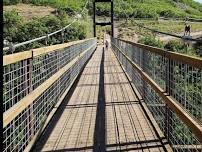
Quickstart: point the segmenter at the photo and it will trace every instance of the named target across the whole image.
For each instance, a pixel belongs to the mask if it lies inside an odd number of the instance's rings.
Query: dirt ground
[[[45,6],[38,6],[27,4],[19,4],[17,5],[3,6],[3,10],[6,11],[10,11],[14,9],[15,10],[19,13],[19,15],[24,17],[25,19],[29,20],[35,17],[42,17],[46,16],[55,15],[55,9],[51,7]]]
[[[114,30],[114,35],[115,37],[127,40],[134,42],[137,42],[139,37],[135,32],[136,31],[133,31],[127,28],[121,28],[121,31],[120,28],[115,27]]]
[[[114,33],[115,37],[127,40],[134,42],[135,42],[139,41],[137,40],[142,36],[137,33],[139,32],[134,32],[136,31],[126,27],[115,27],[114,29]],[[162,35],[163,34],[157,34],[156,36],[162,41],[168,41],[173,39],[177,39],[175,37]],[[202,36],[202,31],[194,31],[196,32],[191,32],[192,39],[193,38],[197,38]],[[184,34],[182,33],[178,33],[178,35],[182,36]]]
[[[162,41],[168,41],[172,39],[175,39],[175,37],[162,35],[158,35],[159,39]],[[197,31],[199,32],[191,32],[191,34],[189,34],[193,37],[191,38],[197,38],[202,36],[202,31]],[[179,33],[181,34],[177,34],[180,36],[181,36],[185,33]]]

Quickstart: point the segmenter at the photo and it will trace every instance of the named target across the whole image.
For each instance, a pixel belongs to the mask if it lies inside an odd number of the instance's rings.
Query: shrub
[[[159,39],[155,39],[155,37],[153,36],[147,36],[145,37],[144,37],[138,40],[139,43],[143,43],[143,44],[157,47],[162,48],[164,47],[163,41],[162,43]]]
[[[35,20],[39,20],[39,23],[40,21],[43,25],[44,26],[48,28],[48,32],[52,32],[62,28],[62,22],[59,17],[53,16],[48,16],[38,19]]]
[[[156,11],[156,10],[147,6],[144,6],[140,7],[142,6],[137,6],[137,8],[133,10],[133,16],[137,18],[157,18],[159,16]]]
[[[24,22],[23,18],[20,15],[19,17],[18,13],[14,10],[10,11],[7,11],[3,13],[3,38],[9,41],[13,41],[13,37],[18,33],[19,28]]]
[[[128,17],[149,18],[155,18],[159,16],[172,17],[184,17],[188,16],[191,17],[202,18],[201,11],[202,13],[202,5],[199,3],[195,2],[192,0],[160,0],[162,1],[156,0],[124,0],[124,4],[122,2],[123,0],[116,0],[114,10],[118,17]],[[21,2],[26,3],[30,3],[36,5],[40,5],[51,6],[56,8],[60,8],[58,9],[64,11],[69,15],[72,16],[76,12],[80,12],[82,7],[84,6],[85,1],[83,0],[76,0],[78,1],[70,0],[3,0],[4,5],[8,5],[20,3]],[[108,16],[110,15],[110,5],[104,3],[102,4],[97,4],[96,6],[97,10],[96,11],[97,15]],[[190,9],[186,10],[178,9],[175,2],[179,2],[187,5]],[[89,11],[92,15],[92,4],[87,7],[91,7]]]
[[[196,54],[200,57],[202,57],[202,39],[201,37],[201,41],[197,41],[194,45],[194,49],[196,50]]]
[[[38,20],[31,20],[33,21],[24,24],[20,27],[18,33],[17,32],[14,38],[14,41],[19,42],[21,42],[36,38],[41,36],[47,34],[49,30],[48,29],[43,22],[41,22]]]
[[[166,43],[164,48],[170,51],[181,53],[188,54],[188,55],[192,55],[196,56],[196,52],[195,51],[192,47],[193,46],[189,46],[188,44],[181,41],[174,40],[170,40],[172,41],[167,42],[167,45]]]
[[[6,5],[14,5],[22,2],[22,0],[3,0],[3,4]]]
[[[74,25],[69,27],[66,31],[66,38],[69,40],[78,40],[79,39],[80,40],[85,38],[86,36],[86,31],[85,27],[81,25],[78,23],[74,23]]]
[[[3,31],[4,31],[3,36],[4,40],[8,40],[9,42],[18,43],[33,39],[53,32],[64,27],[73,21],[68,17],[68,15],[63,14],[62,16],[48,16],[41,18],[35,18],[27,22],[24,21],[22,17],[18,16],[16,11],[14,11],[4,12],[3,19],[4,26]],[[65,35],[65,42],[75,40],[82,39],[86,38],[89,33],[90,27],[88,27],[93,25],[91,25],[85,21],[80,21],[76,22],[67,29],[66,28]],[[42,46],[45,44],[45,40],[38,42],[16,49],[16,52],[22,51],[24,50]],[[59,33],[55,35],[50,37],[48,41],[49,44],[57,44],[62,42],[61,33]]]

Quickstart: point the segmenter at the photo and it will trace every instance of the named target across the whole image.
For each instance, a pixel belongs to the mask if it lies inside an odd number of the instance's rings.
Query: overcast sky
[[[202,3],[202,0],[193,0],[201,3]]]

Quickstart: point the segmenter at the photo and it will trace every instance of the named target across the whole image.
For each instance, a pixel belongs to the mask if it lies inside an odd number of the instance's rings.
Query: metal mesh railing
[[[92,44],[88,42],[84,42],[81,44],[76,44],[72,46],[58,50],[57,50],[53,52],[36,57],[33,61],[33,76],[34,74],[32,81],[33,87],[34,89],[55,73],[64,66],[71,61],[81,53],[91,46]]]
[[[28,72],[27,74],[28,69],[30,66],[30,64],[28,60],[24,60],[19,62],[7,65],[3,67],[3,102],[3,113],[19,101],[28,94],[29,90],[29,88],[28,84],[31,79],[28,76]]]
[[[202,63],[202,59],[198,59],[194,58],[191,62],[191,57],[164,51],[159,49],[143,45],[122,40],[113,38],[111,40],[113,50],[129,76],[132,80],[133,83],[140,94],[157,123],[161,130],[167,138],[174,151],[186,151],[190,152],[194,151],[201,152],[202,148],[202,144],[199,138],[192,131],[182,119],[176,113],[173,109],[169,107],[163,99],[150,83],[147,82],[142,75],[143,72],[150,77],[152,81],[158,85],[162,89],[164,93],[168,95],[190,115],[197,123],[201,128],[202,118],[202,74],[201,65],[197,65]],[[135,64],[140,70],[134,67]]]
[[[19,88],[23,93],[19,98],[14,89],[14,94],[11,94],[12,90],[7,90],[7,88],[3,89],[6,93],[4,93],[4,116],[9,113],[12,109],[14,107],[22,101],[20,99],[26,98],[28,96],[39,87],[44,84],[47,80],[59,75],[58,79],[50,84],[45,91],[38,95],[37,98],[15,116],[13,118],[9,123],[4,126],[3,133],[3,152],[24,151],[35,137],[40,134],[41,130],[45,125],[46,120],[53,108],[61,102],[62,98],[66,93],[69,89],[81,70],[81,69],[92,54],[96,47],[96,39],[89,39],[81,43],[77,43],[68,47],[53,51],[28,59],[19,62],[26,63],[25,65],[17,63],[11,63],[19,66],[13,67],[8,70],[10,72],[4,72],[4,87],[8,84],[12,89],[11,83],[16,82],[14,86]],[[14,80],[12,80],[20,77],[23,85]],[[4,66],[4,69],[11,66],[10,64]],[[69,65],[71,65],[66,70],[62,69]],[[10,94],[10,97],[5,97],[6,94]],[[23,70],[28,67],[29,69]],[[28,83],[25,86],[24,83]],[[8,77],[10,79],[5,79]],[[19,73],[14,72],[18,71]],[[28,75],[29,73],[30,77]]]
[[[72,46],[57,50],[31,58],[14,63],[4,66],[3,83],[4,87],[3,104],[3,113],[19,101],[28,94],[31,90],[35,89],[46,80],[49,78],[77,56],[92,45],[94,41],[86,41],[80,44],[75,44]]]

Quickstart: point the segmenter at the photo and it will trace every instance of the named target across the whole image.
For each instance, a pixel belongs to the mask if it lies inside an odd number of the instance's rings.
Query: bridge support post
[[[96,7],[95,0],[94,0],[93,5],[93,19],[94,33],[94,37],[96,37],[96,19],[95,21],[96,17]]]
[[[114,37],[114,27],[113,16],[114,12],[113,7],[114,9],[113,4],[113,0],[111,0],[111,36]]]
[[[174,80],[173,77],[173,71],[172,62],[174,62],[170,59],[169,59],[166,64],[166,89],[165,91],[169,94],[167,95],[171,95],[172,93],[172,89],[174,89],[173,80]],[[172,127],[171,129],[172,123],[173,115],[167,104],[165,106],[165,130],[168,142],[170,143],[170,138],[172,134]]]
[[[114,37],[114,27],[113,23],[114,25],[113,20],[113,13],[114,15],[113,6],[113,0],[94,0],[93,3],[93,21],[94,33],[94,37],[96,37],[96,25],[106,26],[107,25],[111,25],[111,36]],[[98,2],[110,2],[111,4],[111,21],[109,22],[98,22],[100,23],[96,22],[96,3]]]
[[[146,59],[147,56],[144,50],[141,51],[140,49],[141,53],[142,56],[141,57],[141,62],[143,71],[146,72],[145,63],[146,60],[147,62],[147,57]],[[146,102],[146,91],[147,87],[146,86],[146,82],[144,81],[143,80],[142,85],[143,90],[142,97],[143,101]]]
[[[65,39],[64,35],[65,37],[64,32],[64,28],[61,32],[61,35],[62,43],[64,43]]]
[[[25,84],[27,89],[27,94],[31,93],[33,90],[32,80],[33,70],[33,51],[32,53],[32,57],[28,59],[27,59],[25,64],[27,65],[26,68],[26,74],[25,76],[26,80],[29,80],[25,82],[27,83]],[[28,136],[31,136],[31,139],[34,134],[34,129],[33,127],[34,123],[33,125],[34,120],[33,109],[33,105],[30,105],[30,109],[27,112],[27,124],[29,124],[27,129],[28,129]]]
[[[14,43],[10,43],[9,49],[12,54],[15,52],[15,48],[13,44]]]
[[[49,35],[47,33],[45,40],[45,45],[47,46],[48,45]]]

